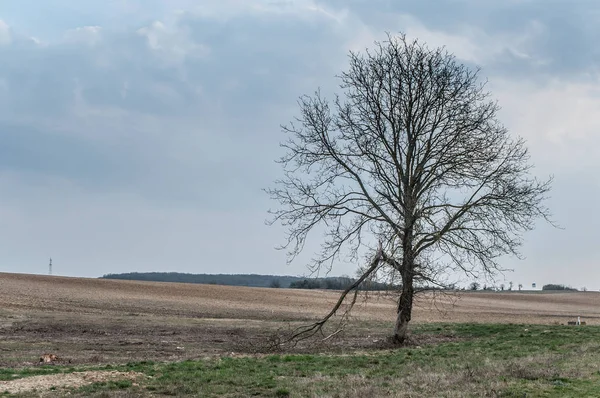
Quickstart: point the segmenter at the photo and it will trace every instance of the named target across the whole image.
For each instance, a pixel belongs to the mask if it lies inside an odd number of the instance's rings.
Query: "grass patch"
[[[66,373],[71,373],[77,371],[76,368],[71,367],[53,366],[41,366],[33,368],[23,368],[19,369],[7,368],[0,368],[0,381],[8,381],[27,377],[44,375],[48,375]]]
[[[113,391],[122,390],[126,390],[130,389],[135,386],[132,381],[128,380],[119,380],[117,381],[99,382],[84,386],[76,390],[77,393],[86,396],[91,396],[99,393]]]
[[[563,397],[600,396],[600,327],[591,326],[579,327],[530,325],[426,324],[413,327],[415,340],[432,335],[452,336],[456,339],[437,344],[370,352],[358,355],[273,355],[262,357],[229,358],[171,363],[140,362],[117,366],[94,367],[98,370],[136,371],[151,377],[137,386],[129,381],[114,381],[89,385],[72,392],[85,396],[101,393],[127,391],[152,395],[189,396],[265,396],[276,397],[331,396],[349,397],[368,396],[406,396],[445,396]],[[75,371],[75,369],[56,366],[20,370],[8,369],[0,370],[0,379],[5,380],[33,375]]]

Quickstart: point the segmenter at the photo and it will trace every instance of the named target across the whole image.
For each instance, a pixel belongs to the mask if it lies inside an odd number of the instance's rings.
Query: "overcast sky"
[[[47,273],[49,256],[53,258],[55,275],[96,277],[108,273],[136,271],[173,271],[203,273],[235,273],[304,274],[310,252],[291,265],[285,265],[285,254],[273,248],[283,242],[283,229],[264,225],[271,202],[261,189],[270,186],[280,171],[274,160],[281,155],[278,143],[284,138],[278,126],[296,116],[296,97],[319,88],[333,92],[337,83],[334,76],[346,67],[348,50],[362,50],[385,37],[385,32],[404,32],[433,46],[444,45],[464,63],[480,66],[489,88],[502,107],[501,120],[513,134],[526,137],[539,178],[553,174],[556,180],[549,204],[562,231],[543,224],[526,236],[523,261],[506,257],[501,264],[516,271],[506,274],[506,280],[525,284],[561,283],[600,290],[600,214],[596,211],[600,193],[600,7],[596,0],[574,2],[543,0],[361,1],[255,0],[0,0],[0,272]],[[340,264],[332,274],[353,274],[352,264]],[[316,249],[317,236],[306,250]]]

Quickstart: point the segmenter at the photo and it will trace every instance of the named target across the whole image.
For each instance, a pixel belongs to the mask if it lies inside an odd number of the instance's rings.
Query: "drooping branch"
[[[380,246],[368,267],[356,281],[342,292],[338,300],[330,312],[323,318],[315,323],[297,328],[289,336],[279,343],[279,345],[284,345],[290,343],[296,344],[299,341],[309,338],[322,331],[323,326],[336,314],[346,299],[346,298],[351,292],[355,293],[347,311],[344,314],[348,314],[356,301],[359,286],[373,273],[377,270],[385,256],[382,247]],[[338,333],[339,329],[335,333]]]

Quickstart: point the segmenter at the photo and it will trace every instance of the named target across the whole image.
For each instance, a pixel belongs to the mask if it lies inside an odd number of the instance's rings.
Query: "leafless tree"
[[[290,138],[282,144],[287,153],[280,160],[285,176],[266,192],[281,205],[272,214],[271,222],[280,222],[289,230],[285,246],[291,262],[303,249],[308,234],[314,230],[325,230],[322,248],[311,265],[313,270],[331,266],[346,256],[355,261],[368,252],[373,259],[364,269],[360,281],[387,270],[400,276],[401,288],[393,337],[399,344],[405,340],[413,306],[413,298],[419,286],[443,285],[444,277],[459,271],[471,277],[492,276],[501,270],[497,258],[504,254],[518,255],[523,233],[532,229],[537,218],[549,219],[549,209],[543,204],[552,180],[541,181],[531,176],[528,151],[521,138],[512,138],[497,118],[499,108],[478,78],[478,71],[469,69],[443,48],[431,49],[419,41],[408,41],[404,35],[388,35],[387,41],[376,43],[374,50],[349,54],[349,69],[338,76],[342,93],[330,102],[318,91],[312,96],[303,96],[298,100],[300,112],[296,120],[282,127]],[[343,294],[336,308],[351,290],[359,288],[358,284]]]

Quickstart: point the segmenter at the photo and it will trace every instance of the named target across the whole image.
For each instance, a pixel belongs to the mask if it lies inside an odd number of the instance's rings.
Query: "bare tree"
[[[497,119],[498,106],[478,78],[478,73],[461,64],[443,48],[432,50],[418,41],[408,41],[405,36],[388,36],[387,41],[376,43],[375,50],[349,54],[349,69],[338,76],[342,93],[330,102],[318,91],[312,96],[303,96],[298,100],[300,113],[296,120],[282,127],[290,137],[282,146],[288,151],[280,160],[285,176],[266,192],[281,205],[270,221],[282,223],[289,231],[286,243],[290,262],[302,251],[309,231],[325,229],[322,248],[310,266],[315,270],[331,266],[345,256],[355,262],[365,253],[375,259],[363,271],[361,281],[385,270],[399,275],[402,282],[393,337],[399,344],[405,340],[413,306],[413,299],[420,286],[444,285],[444,277],[459,271],[471,277],[492,276],[499,271],[498,257],[507,254],[517,255],[523,232],[533,229],[537,217],[548,219],[550,213],[543,203],[551,181],[540,181],[530,176],[529,154],[522,139],[510,137],[506,129]]]

